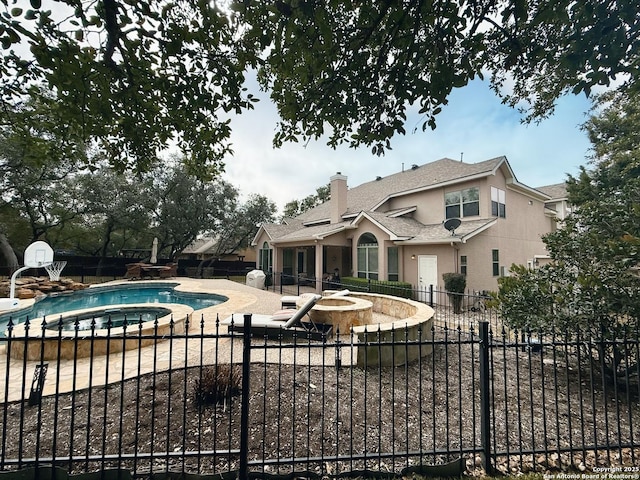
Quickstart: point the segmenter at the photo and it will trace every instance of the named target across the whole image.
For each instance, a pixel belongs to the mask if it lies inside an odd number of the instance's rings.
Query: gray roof
[[[424,225],[412,218],[400,217],[392,217],[388,216],[388,213],[370,212],[364,212],[362,213],[371,218],[375,222],[388,231],[394,236],[401,238],[409,238],[413,237],[419,233]]]
[[[330,200],[280,225],[266,224],[262,227],[275,243],[301,242],[320,239],[355,226],[365,216],[387,231],[392,239],[398,242],[415,243],[448,243],[452,241],[464,241],[494,224],[496,219],[485,219],[463,220],[453,236],[442,224],[424,225],[408,216],[395,216],[405,211],[411,211],[414,206],[385,212],[375,210],[389,198],[436,187],[492,174],[506,162],[506,158],[502,156],[482,162],[470,164],[446,158],[420,166],[414,166],[407,170],[357,186],[347,191],[347,210],[342,216],[349,219],[336,224],[330,224]],[[507,162],[506,167],[513,175]]]
[[[350,220],[336,224],[328,224],[328,223],[306,227],[300,226],[294,229],[282,230],[281,235],[271,237],[279,243],[288,242],[296,242],[319,239],[347,228],[351,224]]]
[[[363,211],[373,211],[375,207],[388,198],[417,190],[431,188],[447,182],[460,181],[467,177],[472,177],[493,172],[507,159],[503,156],[477,163],[471,164],[446,158],[384,177],[379,180],[374,180],[349,189],[347,193],[347,210],[342,216],[356,215]],[[307,224],[330,219],[330,202],[326,202],[302,214],[296,218]]]
[[[494,217],[490,219],[478,219],[466,221],[463,220],[460,226],[453,233],[445,229],[443,223],[426,225],[423,225],[419,233],[406,242],[409,243],[447,243],[453,241],[461,241],[472,237],[486,228],[491,226],[497,221]]]
[[[564,199],[567,198],[567,186],[565,182],[561,183],[550,185],[538,187],[535,189],[551,197],[552,200]]]

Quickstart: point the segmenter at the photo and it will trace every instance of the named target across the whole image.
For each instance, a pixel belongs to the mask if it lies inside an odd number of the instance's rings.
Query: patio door
[[[430,291],[430,286],[433,285],[434,289],[436,288],[438,283],[437,268],[437,255],[418,255],[418,300],[427,303],[432,300],[429,295]]]

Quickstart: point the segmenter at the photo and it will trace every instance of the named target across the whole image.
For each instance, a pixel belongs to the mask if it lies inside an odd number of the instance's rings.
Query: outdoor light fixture
[[[415,260],[416,256],[415,254],[412,254],[411,257],[412,260]]]

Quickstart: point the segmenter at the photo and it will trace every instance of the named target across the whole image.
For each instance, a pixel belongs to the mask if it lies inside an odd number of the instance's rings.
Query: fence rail
[[[0,383],[0,471],[58,466],[74,474],[117,468],[141,476],[167,471],[205,475],[235,472],[241,478],[268,474],[289,475],[295,472],[318,477],[367,472],[395,473],[426,472],[435,465],[470,471],[480,467],[505,473],[592,468],[619,465],[633,469],[640,465],[639,343],[637,330],[620,339],[606,340],[571,331],[547,336],[493,329],[489,321],[441,322],[414,341],[389,342],[374,338],[360,345],[357,337],[346,334],[314,342],[304,335],[274,339],[229,335],[216,319],[201,318],[186,324],[186,334],[172,327],[168,334],[142,334],[138,322],[125,323],[126,343],[121,335],[108,337],[107,355],[90,355],[100,336],[95,330],[65,332],[55,323],[29,326],[28,335],[16,334],[11,324],[0,346],[4,378]],[[423,348],[433,352],[412,363],[386,367],[356,368],[357,348],[383,348],[390,345],[396,349]],[[41,333],[47,329],[58,353],[54,359],[25,360],[28,343],[44,346]],[[620,359],[613,380],[605,374],[609,359],[604,352],[614,349]],[[46,363],[46,369],[37,382],[33,374]],[[29,401],[35,390],[41,389],[42,398]],[[114,347],[125,342],[129,349]]]

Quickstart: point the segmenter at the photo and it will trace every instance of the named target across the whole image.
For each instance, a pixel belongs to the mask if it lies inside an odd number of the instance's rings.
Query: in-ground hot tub
[[[183,304],[156,304],[133,304],[125,306],[115,305],[67,312],[61,316],[52,316],[47,318],[47,323],[43,325],[43,319],[37,319],[16,325],[11,332],[8,343],[11,357],[36,361],[81,358],[115,353],[148,346],[169,336],[187,333],[188,323],[191,319],[193,308]],[[93,318],[100,319],[92,329]],[[76,321],[85,327],[76,329]],[[63,329],[59,328],[61,318]],[[109,327],[109,317],[112,321]]]
[[[133,328],[141,323],[151,322],[171,314],[172,310],[168,308],[155,305],[147,306],[133,306],[113,307],[84,311],[76,315],[69,314],[65,314],[59,317],[54,315],[49,318],[46,328],[52,330],[76,331],[76,329],[80,331],[102,330],[112,328],[122,327],[126,324],[129,328]]]

